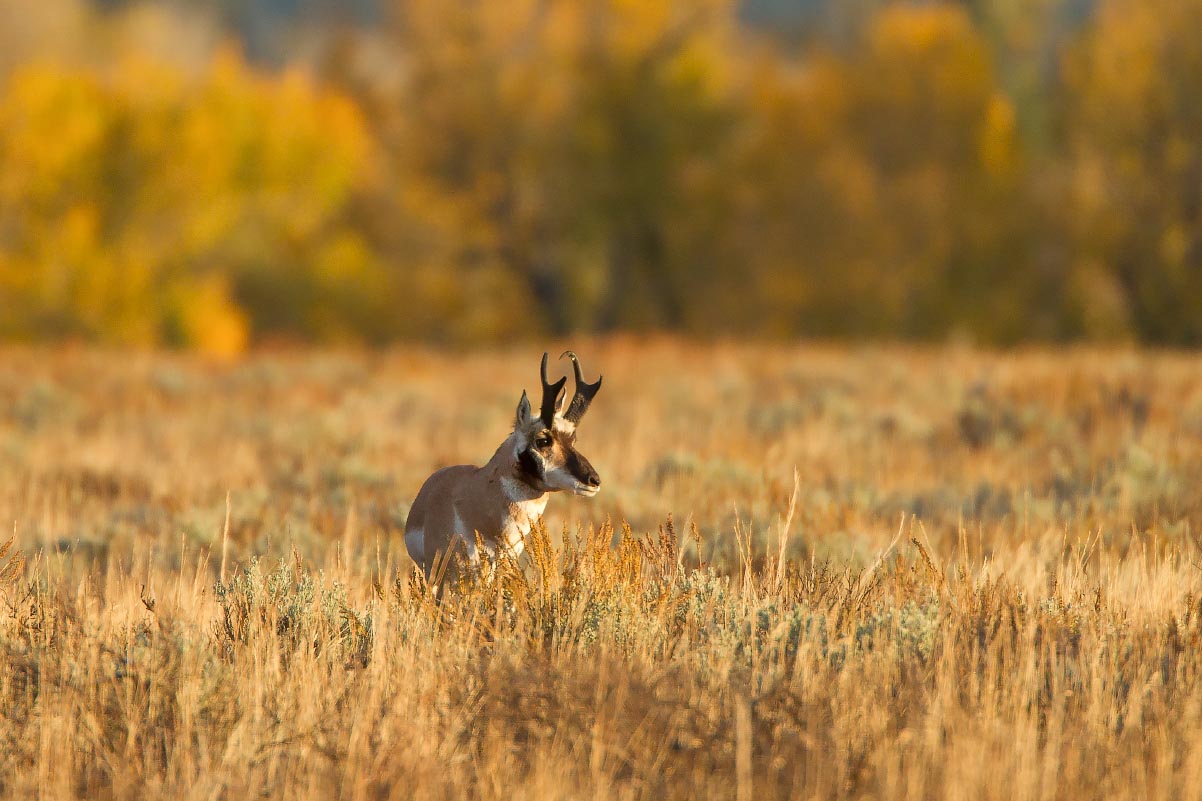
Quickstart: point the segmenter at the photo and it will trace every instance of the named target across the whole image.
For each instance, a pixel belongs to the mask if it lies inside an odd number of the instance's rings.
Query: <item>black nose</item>
[[[591,471],[586,477],[585,481],[588,486],[593,487],[600,487],[601,483],[601,479],[595,471]]]

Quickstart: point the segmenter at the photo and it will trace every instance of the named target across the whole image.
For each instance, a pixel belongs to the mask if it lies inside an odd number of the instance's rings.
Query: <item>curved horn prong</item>
[[[540,372],[543,389],[543,396],[540,411],[540,417],[546,427],[550,428],[553,424],[555,414],[560,394],[567,380],[566,376],[562,377],[555,383],[549,383],[547,379],[547,372],[548,353],[544,352],[541,363]]]
[[[574,424],[579,422],[591,403],[593,398],[601,387],[603,376],[599,376],[598,380],[594,383],[590,384],[584,381],[582,370],[578,357],[573,351],[567,350],[559,358],[567,357],[572,361],[575,381],[575,389],[573,397],[564,415],[565,419]]]

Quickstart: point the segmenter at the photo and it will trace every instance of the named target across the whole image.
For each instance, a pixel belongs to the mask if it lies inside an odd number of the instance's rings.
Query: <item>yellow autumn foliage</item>
[[[329,242],[356,249],[361,260],[370,250],[343,227],[343,211],[370,164],[371,139],[354,104],[295,72],[278,78],[258,76],[236,55],[226,50],[197,76],[133,56],[102,71],[33,64],[17,69],[8,77],[0,102],[0,213],[9,221],[0,240],[4,256],[0,285],[11,294],[0,313],[0,329],[15,337],[66,335],[132,345],[181,344],[227,355],[244,347],[250,334],[248,317],[231,294],[232,285],[253,283],[261,293],[307,283],[320,287],[327,280]],[[283,332],[303,336],[308,332],[282,325]]]
[[[201,10],[138,4],[103,13],[82,0],[50,0],[26,9],[0,46],[0,338],[77,339],[141,346],[173,345],[227,355],[263,341],[382,342],[407,338],[459,344],[594,331],[667,329],[697,335],[969,337],[991,342],[1124,336],[1180,345],[1202,343],[1201,130],[1195,95],[1202,80],[1202,0],[1103,0],[1087,10],[1062,0],[833,4],[804,36],[754,23],[755,9],[737,0],[518,0],[406,0],[389,24],[322,38],[306,63],[250,62],[222,40],[220,24]]]

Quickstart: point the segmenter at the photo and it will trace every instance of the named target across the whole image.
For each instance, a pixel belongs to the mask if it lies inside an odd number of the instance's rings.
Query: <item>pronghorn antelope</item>
[[[588,460],[575,449],[576,427],[601,385],[601,377],[593,384],[585,383],[578,358],[570,350],[561,355],[571,358],[575,380],[575,392],[564,410],[559,398],[567,377],[550,384],[547,379],[547,353],[543,354],[541,365],[542,403],[537,417],[524,390],[520,398],[513,431],[484,466],[458,465],[440,469],[425,481],[412,505],[406,522],[405,541],[409,554],[429,578],[436,564],[454,570],[454,551],[474,565],[479,562],[477,536],[490,557],[495,557],[499,548],[509,548],[518,556],[524,547],[523,538],[545,509],[549,493],[566,490],[590,498],[600,490],[601,479]]]

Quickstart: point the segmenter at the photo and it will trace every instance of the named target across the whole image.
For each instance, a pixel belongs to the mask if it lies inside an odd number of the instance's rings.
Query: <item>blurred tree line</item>
[[[0,35],[0,337],[179,345],[225,354],[270,339],[382,342],[400,339],[469,343],[579,331],[673,330],[695,335],[969,338],[987,342],[1119,338],[1185,346],[1202,343],[1202,0],[968,0],[959,3],[837,2],[806,35],[782,37],[746,20],[735,0],[405,0],[377,27],[341,26],[298,41],[296,63],[270,68],[251,64],[227,43],[219,22],[180,5],[129,5],[98,11],[80,0],[0,0],[11,27]]]

